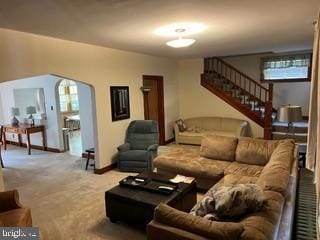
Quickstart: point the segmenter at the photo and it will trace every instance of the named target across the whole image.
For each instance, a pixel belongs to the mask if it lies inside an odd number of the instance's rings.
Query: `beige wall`
[[[159,75],[164,75],[165,118],[166,134],[166,140],[172,137],[171,123],[179,117],[178,89],[177,74],[177,64],[176,60],[151,56],[106,48],[30,34],[14,31],[4,29],[0,29],[0,82],[47,74],[54,74],[84,82],[90,84],[95,88],[95,92],[97,107],[97,119],[98,139],[99,143],[98,150],[98,167],[101,168],[110,165],[116,152],[116,147],[124,141],[125,131],[130,121],[136,119],[143,119],[143,98],[140,89],[142,85],[142,74]],[[114,122],[111,121],[111,115],[109,87],[113,85],[125,85],[129,86],[130,92],[130,97],[131,119]]]
[[[232,107],[216,96],[200,85],[200,75],[203,71],[203,59],[192,59],[188,60],[179,61],[178,69],[179,89],[180,117],[183,118],[187,118],[201,116],[219,116],[243,119],[247,120],[250,124],[252,135],[255,137],[263,137],[263,128]]]
[[[290,104],[294,105],[298,105],[302,107],[303,115],[308,116],[309,102],[310,82],[298,82],[296,83],[292,82],[289,83],[274,83],[273,106],[276,110],[279,106]],[[232,65],[252,78],[258,82],[260,82],[260,58],[273,55],[282,55],[280,54],[257,54],[253,55],[234,57],[227,57],[223,59]],[[262,84],[265,85],[267,88],[267,84]]]

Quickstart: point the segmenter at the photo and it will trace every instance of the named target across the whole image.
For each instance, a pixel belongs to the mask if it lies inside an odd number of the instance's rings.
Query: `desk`
[[[18,134],[18,138],[19,146],[22,146],[21,136],[22,134],[26,134],[26,143],[28,151],[28,155],[31,155],[31,149],[30,138],[30,134],[40,132],[42,133],[42,137],[43,149],[45,152],[46,148],[46,141],[45,130],[45,126],[41,125],[35,125],[33,126],[29,124],[20,124],[16,126],[12,125],[7,125],[3,126],[3,136],[4,150],[8,149],[7,148],[6,139],[6,133],[9,133]]]

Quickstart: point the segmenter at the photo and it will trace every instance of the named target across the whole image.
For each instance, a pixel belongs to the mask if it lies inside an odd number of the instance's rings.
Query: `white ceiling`
[[[190,0],[39,0],[1,0],[0,9],[0,27],[64,39],[137,52],[160,56],[177,57],[198,57],[218,55],[231,55],[275,51],[290,51],[311,49],[313,37],[313,23],[316,19],[320,9],[320,0]],[[195,44],[187,48],[175,49],[166,46],[165,42],[174,38],[170,37],[163,37],[152,34],[155,28],[176,22],[198,22],[209,26],[205,31],[191,36],[197,40]]]

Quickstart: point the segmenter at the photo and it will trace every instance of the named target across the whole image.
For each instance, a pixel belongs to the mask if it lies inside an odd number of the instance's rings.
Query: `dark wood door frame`
[[[158,116],[159,122],[158,120],[159,132],[159,144],[161,145],[165,145],[165,124],[164,105],[164,89],[163,76],[149,75],[143,75],[143,80],[147,79],[150,80],[155,80],[157,81],[158,99]],[[145,119],[149,118],[148,117],[147,110],[148,112],[147,101],[147,97],[145,93],[144,95],[144,109]]]

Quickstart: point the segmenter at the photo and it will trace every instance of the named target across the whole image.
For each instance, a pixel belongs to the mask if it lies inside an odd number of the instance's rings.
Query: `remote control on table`
[[[170,191],[174,190],[174,188],[166,186],[159,186],[158,188],[162,190],[166,190]]]

